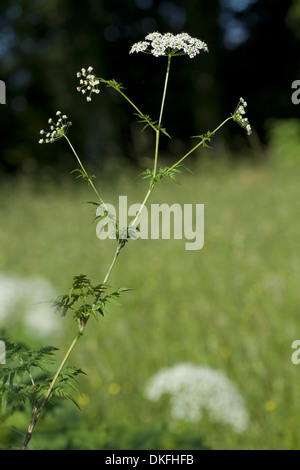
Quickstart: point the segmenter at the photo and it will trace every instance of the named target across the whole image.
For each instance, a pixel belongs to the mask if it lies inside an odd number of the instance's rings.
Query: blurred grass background
[[[205,244],[201,251],[185,251],[184,240],[150,240],[130,241],[121,253],[109,282],[112,287],[127,286],[135,289],[122,295],[121,306],[110,306],[110,314],[97,322],[92,318],[69,363],[83,369],[87,375],[80,378],[79,412],[72,404],[62,404],[48,410],[38,424],[31,442],[34,449],[298,449],[300,444],[298,428],[300,369],[291,362],[291,343],[300,336],[299,311],[299,241],[300,233],[298,201],[299,197],[300,146],[299,121],[273,121],[268,152],[254,160],[240,158],[236,163],[225,157],[212,160],[213,150],[208,158],[196,160],[191,167],[193,173],[180,175],[181,187],[166,181],[154,191],[151,203],[205,203]],[[102,282],[115,248],[113,240],[100,241],[96,236],[91,206],[84,203],[94,198],[90,189],[70,174],[53,181],[41,176],[39,181],[28,178],[6,179],[0,190],[0,273],[26,278],[32,275],[48,279],[60,295],[68,290],[75,274],[87,274],[94,284]],[[227,426],[210,422],[206,416],[199,422],[174,426],[170,422],[168,401],[149,403],[144,396],[146,381],[163,367],[169,367],[182,362],[187,362],[224,371],[240,390],[250,414],[250,426],[244,433],[236,434]],[[58,347],[57,359],[62,358],[76,331],[72,318],[60,318],[53,312],[53,321],[59,325],[57,331],[43,338],[23,328],[22,317],[8,325],[2,321],[1,331],[13,341],[20,340],[38,346],[53,345]],[[148,183],[136,178],[137,173],[120,166],[119,178],[111,178],[110,174],[98,175],[97,187],[105,200],[116,204],[118,195],[128,195],[129,203],[142,201]],[[26,414],[17,413],[0,428],[1,443],[20,446],[22,439],[18,433],[26,431],[30,416],[29,410]]]

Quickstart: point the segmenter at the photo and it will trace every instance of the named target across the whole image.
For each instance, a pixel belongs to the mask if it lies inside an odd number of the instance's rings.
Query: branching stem
[[[89,318],[89,313],[82,317],[79,330],[77,334],[63,358],[52,380],[40,406],[38,407],[36,402],[34,402],[31,420],[22,446],[22,450],[26,449],[30,440],[35,427],[60,375],[62,370],[83,333]],[[146,205],[157,181],[157,167],[159,148],[160,129],[161,125],[165,102],[170,70],[171,56],[169,55],[160,112],[158,126],[154,125],[150,119],[148,124],[154,129],[156,134],[155,149],[153,173],[149,188],[136,216],[130,225],[134,226],[138,219],[143,209]],[[105,206],[105,204],[93,183],[91,178],[86,171],[79,157],[71,143],[68,137],[64,133],[64,136],[68,143],[80,166],[83,175],[88,181],[98,198],[99,202]],[[108,280],[122,248],[125,246],[124,240],[119,240],[112,261],[102,283],[106,284]],[[173,165],[165,171],[164,176],[171,172],[199,147],[205,143],[208,138],[203,136],[200,142],[196,145]],[[133,107],[142,118],[143,115],[139,109],[126,95],[116,83],[102,79],[101,80],[118,91]],[[209,138],[215,134],[226,122],[234,118],[231,116],[221,123],[213,132],[209,134]],[[30,375],[32,383],[34,383],[32,376]]]

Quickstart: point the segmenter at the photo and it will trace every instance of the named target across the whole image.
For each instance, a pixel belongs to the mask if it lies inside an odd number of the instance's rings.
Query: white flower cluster
[[[172,55],[187,55],[191,58],[193,58],[202,51],[208,52],[208,47],[204,42],[196,38],[191,37],[188,33],[182,33],[175,35],[168,33],[163,34],[156,32],[148,34],[145,38],[145,40],[134,44],[131,48],[129,53],[140,52],[150,53],[156,57]]]
[[[53,313],[50,300],[57,296],[56,288],[45,278],[35,277],[21,277],[9,275],[5,273],[0,273],[0,296],[1,300],[0,307],[0,324],[9,330],[15,323],[22,325],[22,331],[38,337],[41,335],[45,336],[53,334],[58,335],[61,330],[61,324]]]
[[[214,422],[219,422],[225,424],[229,424],[235,432],[242,432],[246,430],[249,424],[249,416],[244,404],[243,399],[233,383],[221,372],[208,367],[202,367],[187,363],[183,363],[159,372],[151,378],[146,388],[145,393],[147,398],[152,401],[158,401],[163,394],[169,394],[171,403],[171,415],[174,420],[180,420],[190,422],[196,422],[200,420],[202,416],[202,410],[206,410],[209,418]]]
[[[238,105],[235,111],[233,116],[234,120],[246,130],[248,135],[252,134],[252,130],[248,120],[249,119],[245,117],[246,112],[245,109],[247,106],[247,102],[242,98],[241,97]]]
[[[82,92],[80,93],[84,94],[88,93],[87,100],[89,103],[91,100],[91,95],[92,93],[96,93],[96,94],[100,93],[98,86],[100,82],[96,77],[93,72],[93,67],[89,66],[88,69],[82,68],[80,72],[77,73],[77,78],[80,78],[80,86],[77,87],[77,91]]]
[[[68,129],[71,124],[71,122],[67,122],[67,117],[66,115],[62,115],[61,111],[57,111],[56,114],[58,117],[56,124],[51,117],[48,121],[50,125],[50,132],[46,132],[43,130],[40,131],[40,134],[46,136],[38,141],[41,144],[48,143],[52,143],[61,138],[65,135]]]

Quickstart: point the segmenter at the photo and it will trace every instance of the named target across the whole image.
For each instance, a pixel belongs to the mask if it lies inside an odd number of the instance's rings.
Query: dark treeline
[[[173,61],[167,101],[163,124],[174,139],[170,143],[166,137],[163,143],[166,152],[171,153],[184,148],[183,142],[189,143],[190,136],[211,130],[234,109],[241,95],[248,101],[247,113],[260,141],[265,144],[267,140],[267,126],[270,119],[296,117],[299,109],[291,104],[291,85],[300,69],[298,49],[300,16],[296,1],[282,0],[88,0],[83,2],[67,0],[2,0],[0,7],[0,54],[1,66],[0,79],[6,83],[6,104],[0,107],[1,142],[0,171],[32,171],[41,166],[69,165],[71,157],[65,143],[43,146],[38,145],[39,130],[47,128],[47,120],[59,110],[68,115],[73,124],[71,131],[72,141],[82,155],[98,168],[109,158],[126,158],[138,163],[147,155],[148,134],[136,137],[136,120],[130,107],[118,94],[106,88],[88,104],[76,90],[78,83],[75,73],[83,67],[93,66],[96,74],[108,79],[113,78],[123,83],[127,93],[140,108],[154,119],[158,119],[166,62],[164,58],[155,58],[142,54],[129,55],[130,46],[152,31],[179,33],[185,31],[209,44],[209,54],[204,53],[192,60],[187,57],[180,57]],[[227,148],[233,150],[249,145],[244,134],[237,141],[234,135],[242,133],[232,124],[222,137]]]

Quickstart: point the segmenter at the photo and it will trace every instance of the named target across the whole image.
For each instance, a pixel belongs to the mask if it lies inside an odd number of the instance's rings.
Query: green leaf
[[[142,179],[152,178],[153,176],[153,170],[147,169],[138,176],[143,178]]]
[[[90,204],[94,205],[98,207],[99,206],[99,202],[89,201],[87,201],[86,204]]]
[[[121,82],[117,82],[115,79],[107,80],[101,79],[99,80],[107,84],[107,86],[108,86],[112,87],[118,91],[122,91],[120,90],[125,89]]]
[[[150,117],[149,115],[144,115],[144,114],[140,112],[141,113],[133,113],[141,119],[137,122],[144,123],[145,123],[145,125],[142,130],[141,132],[143,132],[146,128],[150,126],[151,127],[155,130],[159,130],[158,129],[157,121],[153,121]]]
[[[93,220],[93,224],[96,221],[100,222],[102,219],[106,218],[109,214],[108,210],[107,212],[106,210],[103,214],[103,215],[96,216]],[[109,219],[106,224],[103,226],[105,227],[110,223]]]
[[[75,169],[71,171],[71,175],[73,173],[77,173],[79,174],[75,177],[78,178],[82,178],[90,184],[90,182],[91,180],[96,178],[95,175],[89,174],[84,170],[82,169]]]
[[[203,141],[202,146],[208,148],[212,148],[205,142],[210,142],[212,137],[213,137],[214,133],[209,131],[208,130],[206,134],[196,135],[198,136],[192,136],[192,138],[198,138],[202,140]]]
[[[6,412],[8,398],[8,394],[7,391],[1,393],[1,415],[4,416],[5,416]]]
[[[120,287],[117,292],[120,293],[132,290],[134,290],[133,288],[121,287]]]
[[[50,363],[54,363],[53,355],[57,348],[50,346],[41,348],[37,350],[32,349],[22,344],[14,344],[4,339],[6,347],[7,357],[6,367],[0,367],[0,399],[1,401],[0,412],[2,419],[4,419],[22,406],[28,400],[32,407],[39,396],[41,399],[41,394],[43,387],[39,381],[44,382],[48,380],[49,374],[48,370],[46,366]],[[43,374],[38,376],[39,372]]]
[[[171,136],[167,133],[166,129],[161,127],[162,126],[158,126],[158,130],[159,130],[165,135],[169,138],[171,139]]]

